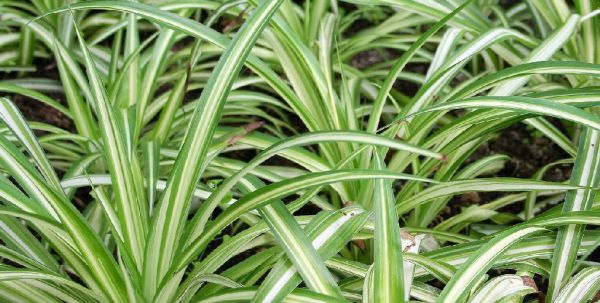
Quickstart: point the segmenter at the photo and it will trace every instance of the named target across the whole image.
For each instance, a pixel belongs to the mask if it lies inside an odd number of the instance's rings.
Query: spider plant
[[[330,0],[72,1],[33,0],[18,2],[0,0],[0,94],[0,240],[0,298],[10,302],[485,302],[506,301],[588,302],[600,291],[600,269],[593,255],[600,242],[597,188],[600,179],[599,54],[598,2],[584,0],[574,2],[530,0],[508,5],[496,1]],[[530,177],[499,176],[511,156],[499,154],[473,156],[506,129],[523,124],[561,150],[562,158],[542,165]],[[67,129],[42,121],[34,121],[18,109],[35,104],[68,118],[73,126]],[[495,192],[494,196],[447,214],[461,194]],[[545,181],[545,172],[562,165],[573,166],[568,181]],[[377,60],[362,66],[356,62],[367,53]]]

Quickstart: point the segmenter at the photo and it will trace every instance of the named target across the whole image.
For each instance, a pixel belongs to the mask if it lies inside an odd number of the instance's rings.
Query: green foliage
[[[551,302],[588,302],[600,292],[600,266],[592,256],[600,244],[600,221],[600,196],[596,195],[600,180],[600,40],[599,3],[592,0],[524,1],[509,5],[501,1],[331,0],[81,1],[33,0],[0,2],[0,258],[0,301],[7,302],[533,302],[539,290]],[[543,139],[559,148],[561,158],[537,166],[531,176],[517,178],[502,171],[511,155],[475,156],[488,142],[523,123],[527,136],[510,143],[524,146]],[[573,166],[569,181],[547,181],[544,174],[559,166]],[[22,108],[37,109],[49,119],[38,121]],[[71,128],[51,123],[62,117]]]

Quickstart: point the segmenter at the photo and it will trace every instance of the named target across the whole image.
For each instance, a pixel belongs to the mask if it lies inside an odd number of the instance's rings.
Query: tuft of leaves
[[[0,2],[0,297],[3,302],[477,302],[544,300],[555,302],[589,302],[598,297],[600,278],[597,255],[600,197],[596,195],[600,180],[600,87],[599,3],[590,0],[505,2],[501,1],[332,0],[266,0],[152,1],[96,0],[86,1],[31,0]],[[516,130],[521,131],[513,146],[543,142],[555,153],[540,160],[535,155],[499,154],[492,148],[494,140]],[[526,163],[535,174],[519,179],[509,168],[514,163]],[[548,180],[547,173],[557,169],[568,171],[568,180]],[[58,112],[69,123],[56,123]]]

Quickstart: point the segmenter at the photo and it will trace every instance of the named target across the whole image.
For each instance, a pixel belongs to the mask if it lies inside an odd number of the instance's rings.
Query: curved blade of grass
[[[464,100],[450,102],[430,107],[412,115],[416,115],[434,111],[443,111],[466,108],[485,108],[506,109],[518,112],[552,116],[558,118],[573,121],[595,129],[600,129],[600,118],[573,106],[538,98],[508,96],[503,96],[499,97],[493,96],[487,96],[483,97],[475,97]]]
[[[183,99],[183,96],[189,85],[189,80],[192,69],[196,64],[202,52],[200,48],[204,39],[197,39],[194,43],[187,69],[186,76],[180,79],[175,85],[164,107],[162,109],[160,116],[156,125],[153,129],[152,137],[160,141],[164,141],[178,109]],[[221,5],[209,18],[206,22],[206,26],[212,26],[215,21],[230,8],[241,3],[237,0],[235,1],[229,1]],[[155,48],[153,55],[157,59],[166,57],[167,45],[163,42],[159,48]],[[146,107],[149,102],[150,94],[146,92],[138,108],[138,112],[146,113]],[[151,79],[156,78],[159,67],[157,66],[152,69],[148,69],[146,75],[145,79]],[[176,31],[169,29],[163,33],[165,34],[169,33],[172,36]],[[144,121],[138,120],[138,130]],[[166,41],[166,36],[163,38],[161,33],[160,41]],[[140,118],[144,118],[142,115]]]
[[[4,269],[0,269],[0,281],[6,281],[26,279],[29,280],[29,279],[38,280],[51,281],[67,287],[72,288],[81,294],[85,295],[86,299],[96,302],[96,295],[88,289],[66,278],[51,274],[42,272],[38,272],[30,270],[20,270],[16,269],[12,270]]]
[[[565,22],[563,26],[558,29],[547,38],[522,61],[525,62],[531,62],[548,60],[570,39],[575,31],[579,26],[580,16],[576,14],[572,14]],[[509,80],[501,85],[494,88],[490,93],[490,95],[509,95],[515,92],[529,81],[529,77],[521,77]]]
[[[136,126],[135,130],[137,135],[141,132],[142,122],[146,108],[156,88],[157,79],[161,71],[165,68],[165,64],[168,53],[172,46],[176,32],[175,30],[168,29],[161,31],[153,47],[151,59],[146,67],[142,78],[145,84],[146,82],[150,86],[140,91],[140,98],[136,104],[137,112]],[[175,91],[180,93],[180,90],[175,90],[172,94],[176,94]],[[183,86],[182,83],[176,86]]]
[[[527,220],[532,219],[534,216],[535,206],[537,198],[538,193],[534,191],[527,193],[527,197],[525,201],[524,212],[524,218]],[[535,173],[532,177],[532,179],[541,180],[547,171],[557,165],[573,164],[573,159],[568,159],[566,160],[559,160],[548,164],[544,166]]]
[[[307,286],[316,292],[325,294],[337,298],[341,298],[341,292],[333,277],[326,268],[325,265],[314,247],[286,207],[283,202],[279,200],[259,208],[260,213],[288,257],[302,277]],[[254,188],[246,188],[252,190],[256,190],[256,186],[265,186],[256,178],[249,178]],[[273,301],[274,297],[267,297],[265,302]]]
[[[25,27],[20,30],[20,39],[19,51],[20,51],[18,60],[18,64],[22,66],[26,66],[32,63],[34,58],[35,38],[33,31]]]
[[[26,120],[21,114],[16,106],[12,102],[5,98],[0,98],[0,117],[5,124],[10,128],[13,134],[17,137],[34,160],[36,165],[48,183],[56,190],[61,190],[60,183],[56,174],[45,154],[43,150],[32,131],[29,127]],[[53,210],[49,210],[53,216],[54,214]]]
[[[348,241],[354,233],[358,231],[366,219],[366,214],[359,207],[348,207],[325,215],[317,216],[305,228],[307,235],[311,240],[313,245],[318,251],[319,257],[325,260],[329,259],[341,249]],[[269,302],[280,301],[301,282],[300,275],[294,275],[296,270],[290,261],[285,260],[280,262],[274,266],[269,275],[261,285],[256,295],[253,299],[253,302]]]
[[[203,169],[202,165],[204,161],[219,118],[230,89],[258,37],[282,1],[265,1],[255,10],[242,27],[221,57],[199,99],[198,106],[194,112],[182,146],[179,154],[171,172],[167,187],[158,205],[154,216],[146,250],[146,260],[144,268],[144,285],[146,296],[152,297],[162,279],[169,274],[166,270],[171,266],[183,228],[180,223],[185,220],[188,212],[191,196]]]
[[[125,241],[125,245],[133,259],[138,271],[142,268],[146,234],[148,226],[148,218],[145,203],[140,200],[141,194],[137,192],[140,187],[135,184],[134,171],[135,167],[132,163],[126,140],[123,135],[127,132],[118,119],[115,110],[107,97],[106,91],[97,71],[96,66],[79,29],[75,24],[75,29],[86,64],[90,86],[94,99],[93,107],[98,117],[100,128],[99,128],[103,143],[104,154],[108,163],[108,167],[112,177],[117,206],[117,212]]]
[[[230,44],[230,40],[223,35],[200,23],[154,7],[138,3],[126,1],[86,1],[72,4],[68,7],[64,7],[46,14],[53,14],[68,10],[101,9],[114,10],[133,13],[144,17],[167,27],[190,35],[196,38],[204,40],[214,44],[223,49],[227,48]],[[295,94],[279,76],[265,64],[253,55],[247,57],[247,65],[252,69],[268,83],[300,116],[306,118],[302,120],[310,126],[312,121],[306,108]]]
[[[144,163],[145,180],[144,180],[147,193],[148,206],[149,214],[152,215],[153,211],[156,194],[156,189],[158,180],[159,168],[159,143],[154,141],[149,140],[142,143],[142,156]]]
[[[410,197],[397,201],[396,207],[400,215],[404,214],[417,206],[433,199],[450,195],[461,193],[476,191],[486,192],[491,191],[525,191],[548,190],[572,190],[579,189],[582,187],[554,182],[537,181],[525,179],[511,178],[477,178],[479,179],[465,180],[449,181],[432,186]]]
[[[0,255],[7,260],[9,260],[14,263],[23,268],[38,270],[44,272],[56,273],[56,270],[47,267],[33,259],[18,252],[9,248],[2,246],[0,249]]]
[[[446,60],[448,60],[451,55],[452,51],[456,48],[458,43],[464,32],[463,30],[450,27],[444,34],[435,52],[434,56],[431,61],[431,63],[427,70],[427,73],[425,78],[425,82],[430,79],[433,74],[439,70]]]
[[[577,256],[577,249],[586,225],[570,225],[560,229],[557,239],[556,246],[556,251],[553,257],[549,288],[549,298],[555,298],[571,275]],[[584,129],[580,136],[580,140],[571,178],[569,183],[587,187],[596,187],[600,182],[600,131],[593,129]],[[596,190],[582,189],[567,192],[563,208],[563,212],[568,212],[586,210],[590,209],[595,196]]]
[[[61,181],[61,185],[65,190],[77,188],[87,186],[91,186],[112,185],[111,175],[99,174],[93,174],[95,175],[76,176],[72,176]],[[193,194],[194,197],[201,199],[207,199],[211,194],[211,192],[203,189],[196,188]],[[156,180],[155,189],[161,191],[165,189],[167,185],[167,181],[160,179]],[[236,200],[233,199],[227,202],[231,203]]]
[[[451,97],[452,100],[463,99],[461,98],[472,96],[489,88],[495,85],[508,80],[512,80],[516,78],[522,78],[527,76],[540,74],[573,75],[580,75],[599,76],[598,64],[593,64],[575,61],[536,61],[538,62],[523,63],[513,67],[509,67],[488,75],[486,75],[477,80],[470,83],[462,88]],[[537,96],[542,97],[546,92],[531,94]],[[567,93],[573,91],[577,91],[577,89],[564,90]]]
[[[374,265],[371,265],[368,269],[365,276],[363,284],[362,293],[363,298],[362,302],[367,303],[376,302],[374,299],[374,291],[375,293],[374,284]]]
[[[441,29],[451,19],[470,3],[471,3],[471,0],[467,0],[461,5],[432,26],[426,32],[419,36],[419,39],[411,45],[410,49],[403,53],[401,57],[394,63],[384,81],[373,104],[373,107],[369,116],[367,131],[370,132],[375,132],[379,124],[383,108],[390,92],[400,73],[420,48],[426,43],[428,39]]]
[[[404,290],[403,272],[402,249],[400,230],[398,223],[398,216],[396,212],[391,182],[379,179],[375,181],[375,186],[373,200],[375,217],[374,268],[373,276],[374,298],[375,302],[403,302],[407,299],[404,294],[410,290]],[[374,156],[374,169],[381,170],[385,168],[382,160],[377,151]]]
[[[55,51],[57,54],[56,59],[58,68],[68,105],[73,114],[73,120],[78,133],[89,138],[95,138],[97,126],[96,125],[92,115],[92,111],[90,107],[83,99],[82,94],[79,90],[76,82],[72,74],[73,69],[69,69],[63,57],[66,56],[60,52],[55,45]],[[53,44],[57,45],[60,43],[56,42]]]
[[[118,218],[111,206],[110,200],[107,195],[106,191],[92,187],[93,191],[91,194],[101,205],[107,220],[111,228],[113,233],[113,237],[115,238],[115,242],[122,243],[124,242],[123,233],[122,229],[118,220]],[[121,252],[122,256],[127,252]]]
[[[534,258],[550,259],[554,251],[556,233],[552,233],[545,236],[530,237],[527,241],[518,243],[510,249],[495,262],[494,267],[500,267],[505,266],[519,262],[530,260]],[[488,241],[482,240],[445,247],[429,252],[423,253],[424,256],[442,261],[453,266],[461,266],[478,249]],[[592,249],[594,249],[598,234],[597,232],[589,232],[584,235],[578,255],[582,255],[587,253]],[[422,271],[417,270],[416,276],[424,275]]]
[[[233,257],[241,252],[254,247],[253,242],[264,233],[268,232],[268,226],[264,223],[260,223],[237,234],[214,250],[196,266],[189,276],[196,276],[205,273],[211,273],[215,271]],[[283,253],[279,247],[275,246],[255,254],[241,262],[227,269],[220,274],[237,281],[243,280],[243,277],[258,271],[263,275],[275,263],[280,260]],[[178,298],[185,298],[193,296],[198,289],[190,286],[187,280],[178,287]],[[212,286],[205,286],[200,294],[195,297],[207,297],[216,293],[223,287]],[[297,220],[302,225],[306,225],[309,220]],[[256,270],[260,266],[265,266],[268,268]]]
[[[123,279],[113,258],[95,232],[75,207],[66,198],[62,190],[54,191],[43,179],[31,165],[26,157],[15,148],[4,136],[0,136],[0,160],[4,169],[8,170],[10,174],[31,197],[40,203],[55,211],[64,227],[86,262],[92,276],[87,275],[85,271],[80,272],[87,283],[109,298],[117,302],[127,302],[127,297],[123,288]],[[57,247],[65,255],[71,251]],[[77,262],[79,258],[73,257],[72,262]],[[79,264],[74,263],[77,267]]]
[[[129,55],[124,58],[122,64],[119,66],[120,70],[116,71],[111,82],[107,85],[108,99],[112,102],[110,103],[122,109],[129,108],[132,106],[127,103],[130,97],[127,95],[131,93],[133,97],[136,93],[128,91],[126,93],[125,91],[130,79],[128,78],[131,74],[130,69],[138,62],[143,50],[159,35],[155,34],[146,39],[143,43],[139,44]]]
[[[197,289],[197,287],[201,286],[205,283],[210,283],[221,286],[229,288],[236,288],[243,287],[243,285],[227,277],[221,275],[201,273],[193,276],[186,281],[186,287],[189,289]],[[184,293],[177,295],[177,302],[187,302],[191,300],[191,296],[193,293],[188,294]]]
[[[180,260],[176,266],[176,270],[181,270],[188,262],[205,249],[209,240],[217,234],[225,227],[248,211],[252,210],[269,203],[273,200],[281,198],[306,188],[346,181],[355,180],[384,178],[397,179],[420,180],[424,182],[436,182],[429,179],[403,174],[369,170],[346,169],[344,170],[328,171],[308,174],[298,177],[288,179],[262,187],[255,191],[246,195],[237,202],[228,208],[211,223],[200,236],[189,243],[191,243],[181,254],[178,258]]]
[[[250,301],[255,295],[257,290],[256,287],[247,287],[243,288],[238,288],[222,291],[210,297],[199,300],[193,300],[190,302],[201,303],[216,303],[231,302]],[[289,303],[336,303],[349,302],[346,300],[337,298],[321,294],[319,294],[303,289],[296,289],[282,302]]]
[[[600,289],[600,268],[596,266],[594,267],[589,267],[584,269],[572,278],[564,287],[553,302],[559,303],[578,302],[587,302],[593,299],[594,297]]]
[[[471,58],[478,53],[481,52],[491,45],[497,43],[510,37],[515,38],[524,42],[532,42],[527,37],[515,31],[503,28],[495,28],[488,31],[467,44],[457,51],[455,55],[442,66],[439,70],[419,91],[416,96],[412,99],[410,104],[404,109],[404,113],[409,115],[422,110],[424,106],[429,104],[434,100],[430,100],[435,94],[439,92],[444,85],[448,83],[459,69],[465,64],[467,60]]]
[[[132,56],[132,62],[126,67],[127,71],[127,84],[120,87],[121,91],[120,100],[116,103],[125,108],[130,107],[138,102],[138,96],[140,93],[140,80],[139,69],[140,63],[139,56],[135,55],[140,44],[139,39],[139,34],[137,17],[131,13],[127,18],[127,27],[125,37],[124,57]]]
[[[538,291],[530,286],[526,285],[522,277],[515,275],[503,275],[492,279],[483,286],[470,298],[469,302],[474,303],[492,303],[509,298],[513,298],[517,296],[521,298],[528,294]]]
[[[499,109],[477,109],[455,120],[441,131],[434,134],[423,146],[428,147],[433,146],[440,141],[453,142],[446,144],[448,149],[450,145],[456,144],[457,132],[463,132],[470,127],[477,125],[476,131],[480,134],[483,128],[491,123],[506,123],[508,119],[516,119],[520,116],[527,117],[527,114],[524,115],[514,111]],[[567,90],[555,90],[527,95],[527,97],[542,98],[578,107],[589,107],[596,106],[600,96],[597,89],[571,89]],[[439,151],[449,153],[444,148]],[[460,146],[466,143],[462,143],[457,146]]]
[[[469,293],[475,285],[500,256],[510,248],[514,243],[534,234],[547,230],[539,227],[525,227],[518,226],[509,229],[497,235],[488,241],[480,248],[460,267],[452,278],[444,288],[442,292],[438,297],[437,302],[465,302]]]
[[[20,222],[8,216],[0,216],[0,236],[6,247],[2,246],[1,248],[9,251],[13,251],[9,248],[14,248],[16,256],[20,256],[17,251],[25,255],[22,257],[31,260],[24,262],[28,265],[34,265],[30,268],[39,269],[44,269],[50,272],[58,272],[59,269],[58,264],[54,258],[31,232]],[[9,258],[14,261],[16,260]]]
[[[270,146],[258,155],[243,168],[222,183],[215,191],[203,206],[203,210],[198,212],[191,221],[189,230],[187,233],[187,243],[202,233],[205,224],[214,209],[221,200],[225,198],[230,191],[241,178],[266,160],[283,151],[295,147],[327,142],[349,142],[388,147],[392,149],[401,150],[405,150],[409,152],[439,159],[444,159],[443,155],[409,145],[405,143],[379,136],[357,131],[324,131],[320,132],[313,132],[306,134],[302,134],[289,138],[284,139]]]
[[[443,262],[437,261],[437,260],[425,257],[424,256],[411,253],[405,253],[403,256],[405,262],[410,262],[421,267],[430,273],[435,277],[444,283],[446,283],[449,281],[456,271],[454,267]]]
[[[55,100],[48,96],[35,90],[31,89],[8,83],[4,83],[0,82],[0,92],[3,92],[17,94],[31,98],[43,103],[57,110],[69,118],[72,118],[71,112],[61,104]]]
[[[551,123],[547,120],[541,117],[536,117],[538,118],[527,119],[523,122],[533,127],[542,133],[563,149],[563,150],[573,157],[577,153],[571,141],[567,136]]]

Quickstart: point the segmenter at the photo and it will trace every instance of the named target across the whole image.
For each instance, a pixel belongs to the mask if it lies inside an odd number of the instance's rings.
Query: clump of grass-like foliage
[[[528,0],[509,5],[497,0],[326,0],[70,1],[48,0],[0,1],[0,198],[0,301],[7,302],[401,302],[591,302],[600,290],[600,268],[591,253],[600,245],[600,196],[596,195],[600,179],[600,41],[599,2],[590,0]],[[530,178],[496,177],[510,157],[498,153],[473,160],[472,155],[501,131],[521,122],[563,150],[566,158],[544,165]],[[61,114],[72,121],[73,129],[63,129],[49,123],[28,121],[13,102],[16,97]],[[504,192],[449,215],[445,210],[457,195],[474,192]],[[573,165],[569,181],[544,182],[544,172],[561,165]],[[378,52],[383,60],[358,68],[353,59]],[[411,82],[414,91],[394,84]]]

